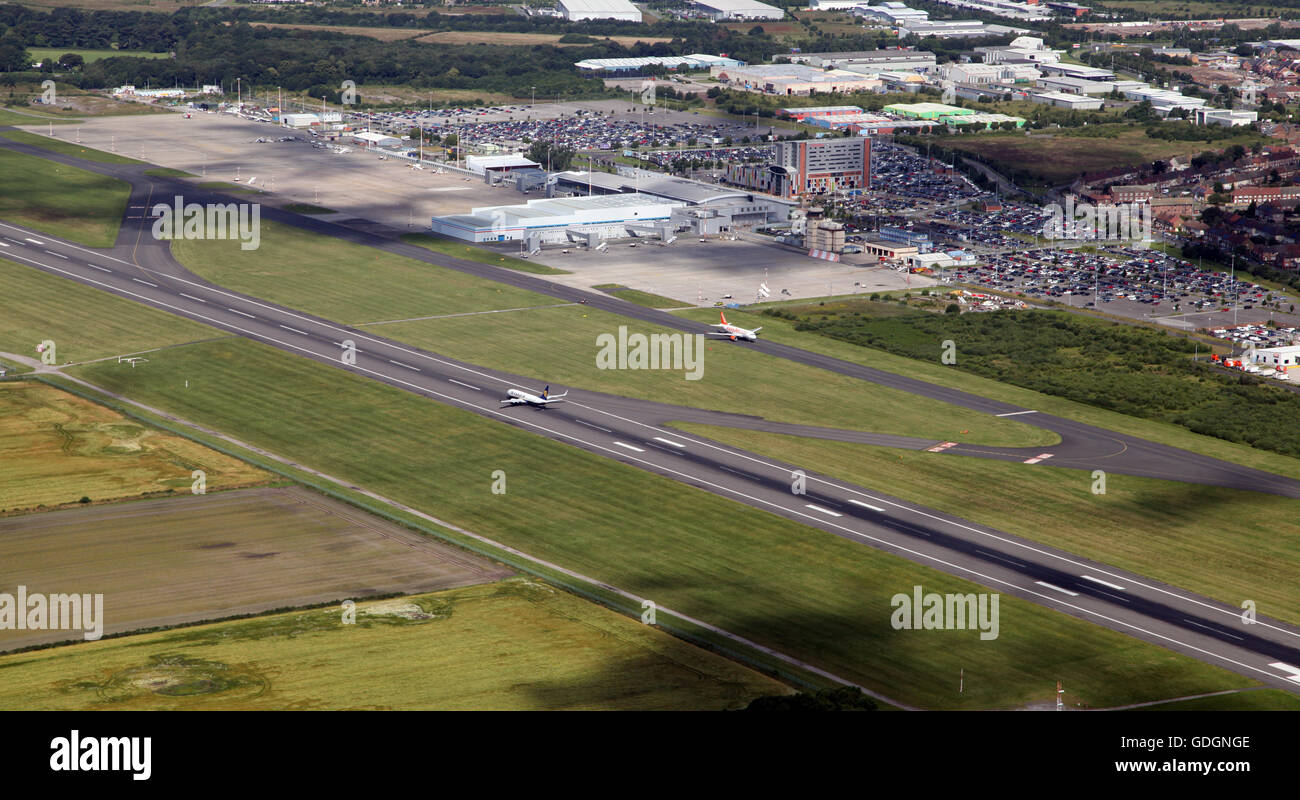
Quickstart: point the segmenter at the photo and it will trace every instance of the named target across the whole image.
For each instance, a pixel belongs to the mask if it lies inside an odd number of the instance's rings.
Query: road
[[[138,166],[76,164],[124,175],[135,187],[116,248],[101,252],[8,224],[0,224],[0,256],[350,372],[709,491],[1189,655],[1280,688],[1300,691],[1300,629],[1265,617],[1246,625],[1238,608],[1059,550],[838,480],[808,473],[806,494],[791,493],[795,466],[665,428],[664,421],[684,419],[919,449],[939,443],[856,432],[780,425],[736,415],[687,409],[573,389],[568,403],[546,409],[498,407],[507,387],[537,389],[536,380],[465,363],[215,286],[188,272],[172,259],[167,244],[153,240],[144,211],[152,197],[184,194],[187,202],[232,202],[227,198],[168,180],[142,177]],[[1034,455],[1051,450],[1054,464],[1085,467],[1094,463],[1122,464],[1131,473],[1242,487],[1261,480],[1278,493],[1296,497],[1297,482],[1036,412],[1021,416],[1062,435],[1061,446],[1033,450]],[[691,332],[703,331],[702,326],[648,309],[553,284],[534,277],[443,256],[417,247],[264,207],[266,217],[529,288],[548,287],[547,294]],[[995,414],[1032,411],[766,341],[739,345]],[[955,446],[945,451],[1005,459],[1025,456],[1032,450]],[[356,345],[355,363],[345,363],[343,342]]]

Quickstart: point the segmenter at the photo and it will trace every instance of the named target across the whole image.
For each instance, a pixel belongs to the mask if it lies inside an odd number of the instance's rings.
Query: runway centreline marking
[[[183,293],[177,293],[182,297],[202,303],[206,303],[207,301],[201,298],[190,295]]]
[[[684,444],[664,438],[655,436],[657,437],[653,437],[654,440],[676,447],[685,449],[683,448],[687,447]]]
[[[310,334],[295,328],[286,325],[280,324],[279,327],[286,330],[306,336],[310,335]]]
[[[104,272],[111,273],[113,270],[106,268],[92,264],[88,264],[85,266]]]
[[[480,387],[473,386],[469,384],[453,379],[447,379],[452,383],[477,391],[481,391]]]
[[[884,513],[885,509],[853,499],[847,499],[849,503],[880,513]]]
[[[152,287],[157,288],[158,285],[138,278],[132,278],[133,281],[145,285]]]
[[[612,429],[605,428],[583,420],[579,419],[574,419],[574,421],[580,424],[608,433],[612,433]]]
[[[1184,621],[1193,625],[1209,631],[1216,634],[1230,637],[1239,640],[1244,640],[1243,637],[1232,634],[1217,628],[1212,627],[1201,623],[1195,620],[1188,618],[1184,618]]]
[[[1023,411],[1011,412],[1000,414],[994,416],[1001,417],[1005,417],[1026,414],[1037,413],[1037,410],[1025,410]]]
[[[1043,581],[1035,581],[1036,584],[1065,594],[1071,596],[1078,596],[1078,593]]]
[[[45,252],[51,255],[67,260],[68,256],[57,253],[52,251],[46,250]]]
[[[1120,591],[1126,591],[1125,587],[1114,584],[1086,574],[1081,576],[1082,578],[1108,587]]]
[[[30,237],[26,237],[25,241],[44,246],[45,243],[39,240]]]
[[[806,504],[806,507],[824,514],[834,517],[839,517],[843,516],[842,514],[813,504]]]
[[[421,371],[419,368],[400,362],[390,359],[389,358],[388,362],[397,366],[405,368],[417,372]]]
[[[249,318],[256,318],[254,315],[231,308],[227,308],[228,311],[245,316]]]
[[[623,442],[617,441],[613,444],[636,452],[646,452],[641,448],[637,447]]]

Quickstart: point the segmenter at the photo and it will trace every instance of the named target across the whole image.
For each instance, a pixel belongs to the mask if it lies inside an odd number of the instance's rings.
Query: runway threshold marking
[[[1050,453],[1045,453],[1026,460],[1022,463],[1029,464],[1035,464],[1050,458],[1054,455]]]
[[[477,391],[481,391],[480,387],[473,386],[469,384],[453,379],[447,379],[452,383]]]
[[[1078,596],[1078,593],[1063,588],[1043,581],[1035,581],[1036,584],[1065,594],[1071,596]]]
[[[937,445],[926,449],[929,452],[941,452],[957,445],[957,442],[944,442]]]
[[[636,452],[646,452],[641,448],[639,448],[632,445],[617,441],[613,444]]]
[[[1284,662],[1272,662],[1268,666],[1281,671],[1291,673],[1290,675],[1284,676],[1286,680],[1291,681],[1296,683],[1300,683],[1300,669]]]
[[[806,507],[824,514],[834,517],[840,517],[844,515],[813,504],[806,504]]]
[[[994,416],[1000,417],[1004,417],[1027,414],[1033,413],[1037,413],[1036,410],[1022,410],[1024,411],[1011,412],[1000,414]]]
[[[1126,591],[1125,587],[1114,584],[1089,575],[1082,575],[1081,577],[1086,580],[1120,591]]]

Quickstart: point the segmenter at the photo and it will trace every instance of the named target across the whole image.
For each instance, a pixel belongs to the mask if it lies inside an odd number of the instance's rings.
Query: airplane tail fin
[[[549,383],[544,389],[541,395],[543,399],[549,399]]]
[[[720,312],[720,316],[721,322],[724,325],[728,324],[724,312]]]

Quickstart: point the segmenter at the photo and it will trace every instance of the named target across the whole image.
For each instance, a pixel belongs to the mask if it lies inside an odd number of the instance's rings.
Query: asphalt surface
[[[665,421],[683,419],[918,449],[939,443],[856,432],[775,424],[755,418],[687,409],[572,389],[567,402],[547,409],[498,407],[508,388],[539,389],[538,381],[464,363],[215,286],[186,271],[171,258],[167,243],[153,240],[146,207],[180,192],[188,202],[241,202],[172,180],[142,177],[143,167],[87,163],[34,149],[28,152],[119,177],[134,184],[126,222],[112,251],[94,250],[0,222],[0,256],[481,415],[756,507],[1192,656],[1280,688],[1300,692],[1300,629],[1262,616],[1252,625],[1242,621],[1241,610],[1143,577],[838,480],[808,472],[805,494],[791,493],[797,467],[662,427]],[[1049,449],[979,448],[970,455],[1021,460],[1051,451],[1054,464],[1087,467],[1104,462],[1113,471],[1257,489],[1263,477],[1276,493],[1299,497],[1295,481],[1039,413],[1025,413],[1023,420],[1059,432],[1063,444]],[[704,332],[704,326],[625,302],[552,284],[536,277],[447,257],[414,246],[263,206],[267,218],[493,279],[684,331]],[[994,414],[1029,410],[765,341],[740,345]],[[355,342],[355,364],[344,362],[342,343]],[[968,452],[959,444],[945,452]]]

